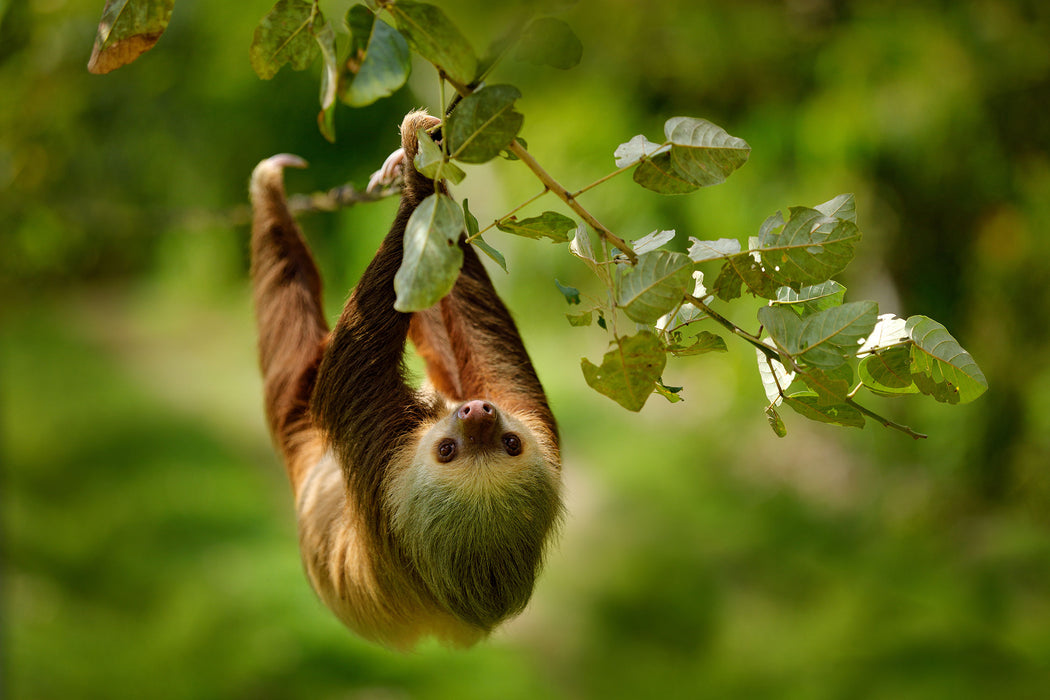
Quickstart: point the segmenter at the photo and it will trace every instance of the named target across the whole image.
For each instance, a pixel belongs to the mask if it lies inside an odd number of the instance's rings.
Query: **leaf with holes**
[[[855,246],[862,235],[855,224],[849,220],[829,217],[819,211],[802,207],[794,207],[789,210],[791,217],[781,228],[767,220],[758,238],[758,249],[764,269],[779,286],[788,286],[797,290],[802,286],[815,285],[829,280],[844,269],[853,258]]]
[[[585,358],[581,359],[581,368],[588,385],[631,411],[640,411],[655,388],[666,364],[666,354],[663,346],[656,336],[645,330],[636,335],[625,338],[617,338],[612,349],[605,354],[600,368]]]
[[[513,218],[505,220],[496,226],[499,230],[527,238],[536,239],[547,238],[556,243],[563,243],[569,241],[569,232],[578,229],[575,221],[565,215],[551,211],[547,211],[538,216],[525,219],[519,221]]]
[[[791,309],[803,317],[843,304],[846,288],[832,279],[820,284],[804,287],[797,291],[787,287],[782,287],[778,289],[774,300],[777,304]]]
[[[412,214],[407,223],[404,236],[404,249],[402,263],[395,276],[394,283],[397,298],[394,306],[398,311],[407,312],[423,310],[433,305],[450,291],[458,277],[464,254],[457,243],[464,230],[464,219],[462,210],[449,196],[437,192],[424,199]]]
[[[875,394],[887,396],[895,396],[918,393],[919,389],[915,384],[911,371],[911,342],[875,351],[860,362],[858,369],[858,375],[863,385]]]

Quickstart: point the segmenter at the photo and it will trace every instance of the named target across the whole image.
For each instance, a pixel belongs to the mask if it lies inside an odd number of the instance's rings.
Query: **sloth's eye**
[[[457,451],[457,446],[454,440],[446,438],[439,443],[437,450],[438,460],[443,463],[446,463],[455,458]]]
[[[512,433],[507,433],[502,439],[505,450],[509,456],[517,456],[521,454],[522,450],[522,446],[520,438],[516,435]]]

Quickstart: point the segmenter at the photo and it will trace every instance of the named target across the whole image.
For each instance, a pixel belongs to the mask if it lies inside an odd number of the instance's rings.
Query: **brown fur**
[[[560,458],[556,423],[514,323],[471,246],[462,241],[464,267],[451,293],[430,309],[412,314],[395,311],[393,278],[401,262],[404,226],[422,199],[434,192],[434,184],[413,169],[417,129],[431,127],[438,121],[418,111],[407,116],[401,128],[406,160],[402,201],[393,225],[347,303],[334,331],[328,333],[320,298],[320,279],[312,257],[286,206],[281,174],[284,166],[305,164],[291,156],[276,156],[259,164],[252,176],[252,273],[259,329],[259,348],[269,426],[286,465],[296,499],[302,555],[311,582],[322,599],[346,624],[364,636],[403,649],[428,634],[462,646],[474,643],[527,603],[544,548],[560,517]],[[469,398],[495,403],[498,429],[521,435],[524,449],[520,458],[483,445],[449,465],[435,463],[434,442],[443,436],[462,437],[454,408]],[[403,354],[409,336],[425,361],[435,394],[420,393],[407,384]]]

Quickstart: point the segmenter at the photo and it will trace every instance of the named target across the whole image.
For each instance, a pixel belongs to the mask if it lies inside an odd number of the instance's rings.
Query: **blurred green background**
[[[572,189],[611,171],[613,148],[638,132],[657,140],[667,116],[707,117],[753,145],[751,161],[725,184],[684,198],[660,197],[621,177],[587,195],[583,204],[625,238],[674,227],[679,239],[753,236],[768,213],[855,191],[865,237],[843,281],[852,300],[875,299],[884,313],[927,314],[944,323],[982,365],[992,389],[971,406],[945,407],[924,398],[871,402],[874,408],[931,436],[919,442],[872,424],[862,431],[818,425],[786,413],[789,435],[781,441],[767,428],[752,350],[730,339],[730,354],[672,361],[664,381],[686,387],[681,405],[655,398],[633,415],[585,387],[577,360],[601,358],[607,338],[596,329],[570,329],[553,278],[588,289],[587,271],[560,246],[487,235],[507,256],[512,274],[495,271],[496,284],[515,313],[562,426],[570,516],[528,611],[479,647],[462,653],[427,644],[411,655],[396,655],[353,638],[316,600],[300,568],[289,488],[263,426],[247,277],[246,182],[254,163],[276,152],[300,153],[313,167],[289,175],[289,190],[306,193],[365,178],[397,144],[396,126],[407,108],[438,103],[434,71],[418,65],[408,89],[366,110],[338,109],[338,144],[325,143],[315,126],[319,67],[261,82],[246,59],[253,28],[271,4],[180,1],[156,49],[107,77],[85,72],[103,0],[1,0],[0,9],[0,393],[2,397],[2,691],[11,698],[582,698],[613,697],[856,698],[1039,698],[1050,694],[1050,380],[1046,349],[1050,308],[1050,6],[1044,2],[715,1],[582,1],[565,15],[585,43],[584,62],[569,73],[509,64],[493,79],[521,86],[526,139],[540,163]],[[388,226],[395,204],[388,201],[302,221],[323,268],[332,317]],[[475,167],[459,190],[484,223],[540,189],[518,164]],[[515,6],[462,0],[442,4],[481,49],[504,28]],[[345,2],[323,5],[337,19]]]

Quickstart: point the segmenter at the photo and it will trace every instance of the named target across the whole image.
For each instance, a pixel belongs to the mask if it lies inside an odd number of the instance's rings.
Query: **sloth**
[[[381,176],[386,181],[401,170],[402,198],[392,226],[330,331],[323,312],[320,275],[306,241],[288,209],[282,169],[307,165],[301,158],[283,153],[260,162],[252,174],[250,189],[253,212],[251,267],[267,422],[293,488],[302,561],[315,592],[343,623],[363,637],[397,649],[408,649],[429,635],[455,646],[471,646],[526,606],[547,549],[563,514],[558,427],[518,331],[472,246],[461,236],[462,270],[451,292],[432,308],[408,314],[395,310],[394,277],[402,261],[405,225],[422,199],[444,188],[413,168],[420,128],[437,131],[441,121],[420,111],[407,114],[401,126],[402,146],[384,166]],[[429,387],[413,388],[404,362],[408,339],[425,363]]]

